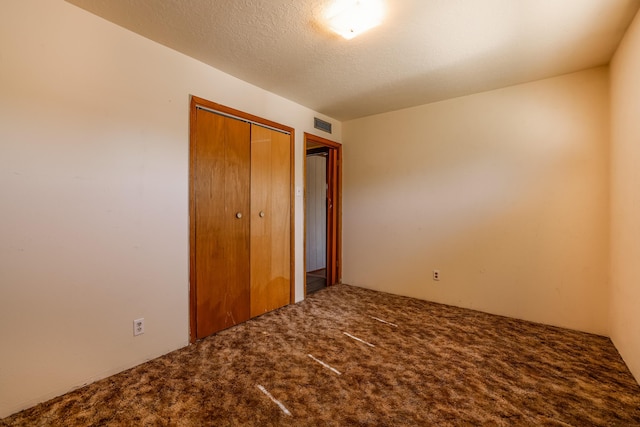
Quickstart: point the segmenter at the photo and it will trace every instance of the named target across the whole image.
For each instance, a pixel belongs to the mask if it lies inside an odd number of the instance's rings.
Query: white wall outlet
[[[135,319],[133,322],[133,330],[134,336],[137,336],[145,333],[144,325],[144,318],[138,318],[140,319]]]
[[[440,271],[438,270],[433,270],[433,280],[435,281],[439,281],[440,279]]]

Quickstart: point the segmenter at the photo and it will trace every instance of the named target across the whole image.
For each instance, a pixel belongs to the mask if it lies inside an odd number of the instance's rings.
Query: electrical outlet
[[[439,281],[440,279],[440,271],[438,270],[433,270],[433,280],[435,281]]]
[[[137,336],[145,333],[144,325],[144,318],[138,318],[140,319],[135,319],[133,322],[133,328],[134,336]]]

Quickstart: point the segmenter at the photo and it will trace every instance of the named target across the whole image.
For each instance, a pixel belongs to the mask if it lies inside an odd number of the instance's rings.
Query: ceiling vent
[[[331,134],[332,132],[332,124],[328,122],[315,117],[314,120],[314,126],[315,128]]]

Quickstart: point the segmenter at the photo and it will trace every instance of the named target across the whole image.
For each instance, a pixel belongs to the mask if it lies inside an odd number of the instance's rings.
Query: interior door
[[[339,168],[338,164],[339,160],[339,150],[335,149],[330,149],[328,153],[327,166],[327,195],[326,216],[327,220],[326,224],[327,246],[326,244],[327,253],[326,260],[327,285],[332,286],[338,283],[339,279],[338,261],[340,257],[339,254],[339,229],[338,231],[339,219],[338,200],[339,178],[338,174]]]
[[[251,124],[251,240],[250,245],[251,279],[251,317],[257,316],[288,304],[291,299],[291,263],[290,259],[291,231],[290,199],[291,195],[290,142],[290,135],[257,125]]]
[[[251,125],[245,122],[229,118],[197,108],[193,178],[195,213],[195,253],[196,337],[201,338],[249,319],[250,313],[249,281],[250,205],[250,139]]]

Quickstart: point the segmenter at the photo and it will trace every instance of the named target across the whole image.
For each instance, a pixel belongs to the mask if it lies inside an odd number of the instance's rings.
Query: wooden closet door
[[[251,273],[251,317],[257,316],[290,303],[291,266],[290,261],[290,194],[291,188],[290,139],[289,135],[256,125],[251,125],[251,241],[250,245]]]
[[[196,337],[201,338],[249,319],[250,313],[249,242],[250,220],[250,124],[198,109],[196,120],[195,169],[194,173],[195,229]]]

